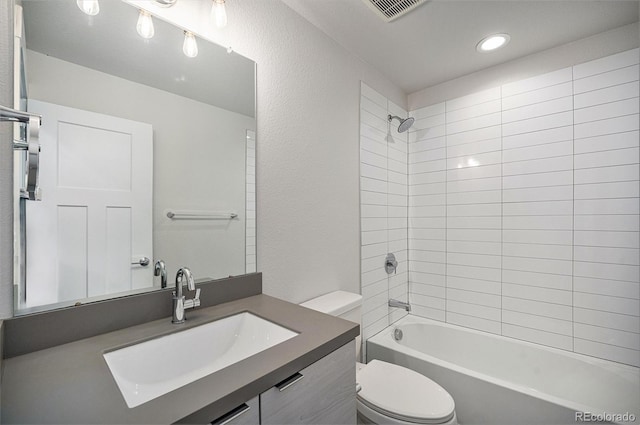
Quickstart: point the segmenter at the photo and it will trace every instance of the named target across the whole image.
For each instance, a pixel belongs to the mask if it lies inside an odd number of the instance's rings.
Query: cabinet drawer
[[[259,414],[259,396],[254,397],[254,398],[239,406],[235,409],[211,422],[212,425],[255,425],[259,424],[260,417]]]
[[[262,424],[356,424],[355,359],[355,342],[350,342],[296,374],[260,395],[260,415]]]

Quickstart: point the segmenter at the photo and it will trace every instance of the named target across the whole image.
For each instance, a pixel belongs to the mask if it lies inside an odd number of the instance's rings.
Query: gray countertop
[[[181,422],[207,423],[260,393],[354,339],[358,334],[358,324],[320,313],[264,295],[258,295],[218,305],[187,312],[188,321],[183,325],[172,325],[170,317],[3,360],[2,391],[2,424],[24,423],[85,423],[136,423],[155,424]],[[103,357],[104,352],[162,335],[190,328],[243,311],[247,311],[300,333],[293,338],[187,385],[134,408],[128,408]],[[184,354],[181,359],[166,358],[166,366],[169,370],[175,362],[189,362],[189,347],[184,347]]]

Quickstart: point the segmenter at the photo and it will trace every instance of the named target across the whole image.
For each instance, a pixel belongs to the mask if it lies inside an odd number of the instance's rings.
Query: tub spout
[[[409,303],[393,299],[390,299],[388,303],[389,308],[390,307],[394,307],[403,308],[408,312],[412,311],[411,310],[411,307]]]

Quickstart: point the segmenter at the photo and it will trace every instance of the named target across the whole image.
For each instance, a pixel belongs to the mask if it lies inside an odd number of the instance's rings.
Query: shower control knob
[[[385,270],[387,274],[397,273],[397,266],[398,264],[394,254],[392,253],[388,253],[385,259]]]

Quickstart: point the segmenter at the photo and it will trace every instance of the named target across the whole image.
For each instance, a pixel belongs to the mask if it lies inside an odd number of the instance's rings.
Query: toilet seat
[[[359,402],[370,409],[383,415],[403,422],[421,424],[441,424],[449,422],[455,415],[455,406],[453,398],[440,386],[430,379],[412,370],[393,364],[377,360],[373,360],[365,366],[357,369],[356,378],[362,389],[358,393],[357,397]]]

